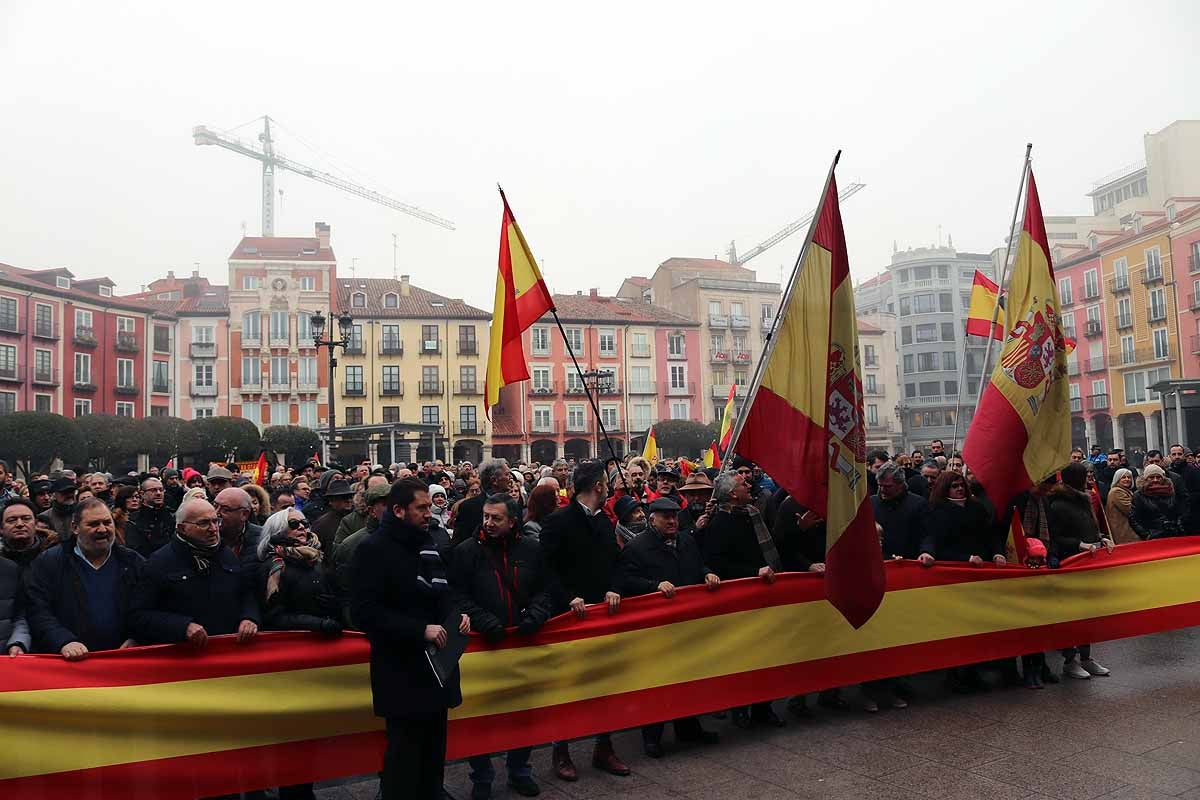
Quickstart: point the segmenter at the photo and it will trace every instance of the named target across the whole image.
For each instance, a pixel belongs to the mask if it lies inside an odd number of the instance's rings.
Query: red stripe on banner
[[[128,800],[132,798],[153,798],[157,800],[191,800],[259,788],[267,788],[375,772],[381,768],[386,739],[385,732],[381,731],[123,764],[13,779],[0,782],[6,797],[28,800]]]
[[[821,516],[826,517],[826,488],[828,481],[827,431],[766,386],[759,386],[736,445],[737,453],[753,461],[767,473],[787,483],[786,487],[795,500]]]
[[[859,628],[869,620],[882,602],[886,584],[885,571],[871,503],[868,497],[863,497],[853,519],[833,543],[826,554],[825,593],[828,600],[855,629]]]
[[[853,654],[557,705],[549,708],[451,721],[447,757],[456,758],[604,732],[868,681],[1072,646],[1084,641],[1093,643],[1200,625],[1200,602],[1084,620],[955,638]]]

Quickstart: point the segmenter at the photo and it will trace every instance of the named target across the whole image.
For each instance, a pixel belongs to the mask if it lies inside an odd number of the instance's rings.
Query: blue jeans
[[[532,747],[525,747],[507,751],[506,757],[506,766],[509,778],[517,778],[530,777],[532,773],[530,762]],[[470,779],[473,783],[480,783],[491,784],[495,776],[495,772],[490,755],[470,757],[468,761],[471,768]]]

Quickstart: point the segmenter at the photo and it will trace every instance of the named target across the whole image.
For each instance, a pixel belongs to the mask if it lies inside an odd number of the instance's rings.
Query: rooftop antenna
[[[397,280],[398,264],[398,237],[396,233],[392,233],[393,247],[393,280]]]
[[[282,216],[284,211],[284,190],[281,186],[278,190],[280,204],[279,215]]]
[[[356,256],[352,260],[351,270],[352,272],[352,277],[356,277],[356,267],[358,259]]]

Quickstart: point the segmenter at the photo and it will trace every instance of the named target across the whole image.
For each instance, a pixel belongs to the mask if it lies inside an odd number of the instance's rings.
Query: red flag
[[[1003,342],[1005,335],[1003,317],[993,326],[992,319],[996,309],[997,295],[1003,295],[998,286],[980,271],[976,269],[971,293],[965,331],[969,335],[989,337]]]
[[[253,477],[253,482],[258,485],[262,486],[266,484],[267,475],[269,468],[268,462],[264,451],[261,451],[255,469],[255,473]]]

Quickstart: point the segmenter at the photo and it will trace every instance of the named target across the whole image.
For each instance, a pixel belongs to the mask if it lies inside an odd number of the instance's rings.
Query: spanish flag
[[[254,484],[261,486],[265,485],[268,476],[269,466],[266,456],[265,451],[260,451],[260,455],[256,463],[252,480]]]
[[[1005,555],[1008,562],[1015,565],[1023,565],[1028,555],[1028,546],[1021,518],[1021,514],[1018,508],[1014,508],[1006,541]]]
[[[734,403],[737,384],[731,385],[728,398],[724,408],[720,429],[720,452],[728,456],[727,449],[731,440],[734,423]]]
[[[648,432],[642,455],[642,457],[646,459],[653,464],[658,460],[658,453],[655,433],[652,425]]]
[[[1006,507],[1015,495],[1047,477],[1068,461],[1071,446],[1067,367],[1067,345],[1060,328],[1059,303],[1042,214],[1033,173],[1029,172],[1026,193],[1025,214],[1005,310],[1006,338],[990,380],[981,397],[964,444],[964,457],[999,510]]]
[[[1003,342],[1005,335],[1002,318],[993,325],[992,321],[997,301],[997,296],[1001,294],[999,287],[980,271],[976,269],[971,293],[965,332],[969,335],[989,337]]]
[[[881,604],[886,584],[880,546],[867,493],[863,399],[853,294],[835,176],[831,168],[824,194],[773,335],[770,354],[735,445],[737,453],[756,462],[802,504],[823,517],[827,524],[825,595],[854,628],[862,627]]]
[[[718,446],[716,441],[713,441],[708,449],[704,452],[703,463],[705,468],[713,468],[720,469],[722,464],[721,459],[718,453]]]
[[[522,333],[548,312],[554,310],[554,304],[528,245],[501,190],[503,210],[499,252],[499,267],[497,279],[486,376],[485,412],[498,402],[500,390],[504,385],[530,379],[522,341]]]

